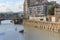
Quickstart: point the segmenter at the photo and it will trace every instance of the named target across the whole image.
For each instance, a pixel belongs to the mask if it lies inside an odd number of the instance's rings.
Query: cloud
[[[6,12],[7,10],[6,11],[7,8],[5,4],[4,3],[0,3],[0,12]]]
[[[6,12],[10,11],[15,12],[23,11],[23,2],[19,1],[14,4],[12,3],[14,2],[8,2],[8,1],[5,3],[0,3],[0,12]]]
[[[0,12],[4,12],[11,11],[16,12],[23,11],[23,6],[24,0],[19,0],[21,1],[15,2],[15,3],[11,1],[12,2],[6,1],[6,3],[0,3]],[[47,0],[50,1],[57,1],[59,4],[60,0],[59,1],[55,0]]]
[[[15,12],[23,11],[23,3],[17,2],[14,7],[11,8],[12,11]]]
[[[21,2],[16,2],[15,6],[13,7],[12,8],[13,13],[14,12],[23,11],[23,8],[24,0],[20,1],[22,0],[19,1]]]

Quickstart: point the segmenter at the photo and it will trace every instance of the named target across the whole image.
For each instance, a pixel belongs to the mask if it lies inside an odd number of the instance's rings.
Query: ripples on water
[[[1,22],[0,29],[0,40],[24,40],[24,35],[23,35],[17,31],[20,31],[19,30],[23,29],[23,26],[21,25],[15,25],[12,23],[9,22],[12,20],[5,20]],[[17,26],[17,30],[16,32],[15,29]]]
[[[56,33],[48,31],[42,29],[30,27],[25,27],[26,31],[25,29],[26,32],[23,34],[22,34],[18,32],[19,30],[24,29],[22,25],[15,25],[9,22],[10,21],[12,20],[10,20],[8,21],[7,19],[6,21],[2,21],[2,24],[0,26],[0,40],[60,40],[60,33]],[[16,26],[18,30],[16,32],[15,30]],[[24,34],[25,34],[25,35],[24,36]]]
[[[46,30],[37,28],[31,27],[29,27],[25,26],[26,32],[27,30],[27,36],[28,34],[27,38],[29,39],[26,40],[60,40],[60,33],[57,33]]]

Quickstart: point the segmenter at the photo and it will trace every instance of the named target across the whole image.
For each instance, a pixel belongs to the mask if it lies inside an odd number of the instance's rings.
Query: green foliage
[[[57,4],[55,3],[51,6],[54,8],[58,7],[57,6]]]
[[[0,16],[0,17],[4,17],[5,15],[1,13]]]
[[[47,15],[50,15],[51,8],[49,7],[47,10]]]
[[[47,15],[54,15],[54,8],[58,7],[57,6],[57,4],[55,3],[53,3],[50,8],[49,6],[47,9]]]

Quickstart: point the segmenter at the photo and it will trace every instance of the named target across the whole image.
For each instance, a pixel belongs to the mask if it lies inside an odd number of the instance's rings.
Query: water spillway
[[[48,30],[54,32],[60,32],[60,23],[58,22],[47,22],[35,21],[28,20],[24,20],[23,23],[23,24],[28,26],[32,26],[36,28]]]

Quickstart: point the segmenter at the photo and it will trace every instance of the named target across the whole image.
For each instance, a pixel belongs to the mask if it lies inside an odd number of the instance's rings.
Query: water
[[[60,33],[57,33],[46,30],[38,28],[30,27],[32,26],[29,27],[25,26],[25,29],[27,33],[26,36],[27,39],[25,40],[60,40]]]
[[[23,29],[23,26],[21,25],[15,25],[9,22],[12,20],[6,20],[2,21],[2,24],[0,26],[0,40],[24,40],[24,34],[19,33],[18,31]],[[15,29],[17,26],[17,31],[15,31]]]
[[[57,33],[46,30],[37,28],[24,26],[22,25],[15,25],[12,23],[9,22],[12,20],[6,20],[2,21],[2,24],[0,26],[0,40],[60,40],[60,33]],[[25,27],[25,31],[24,34],[18,32],[20,30],[24,29]],[[15,29],[17,26],[17,31]],[[24,28],[23,29],[23,27],[24,27]]]

